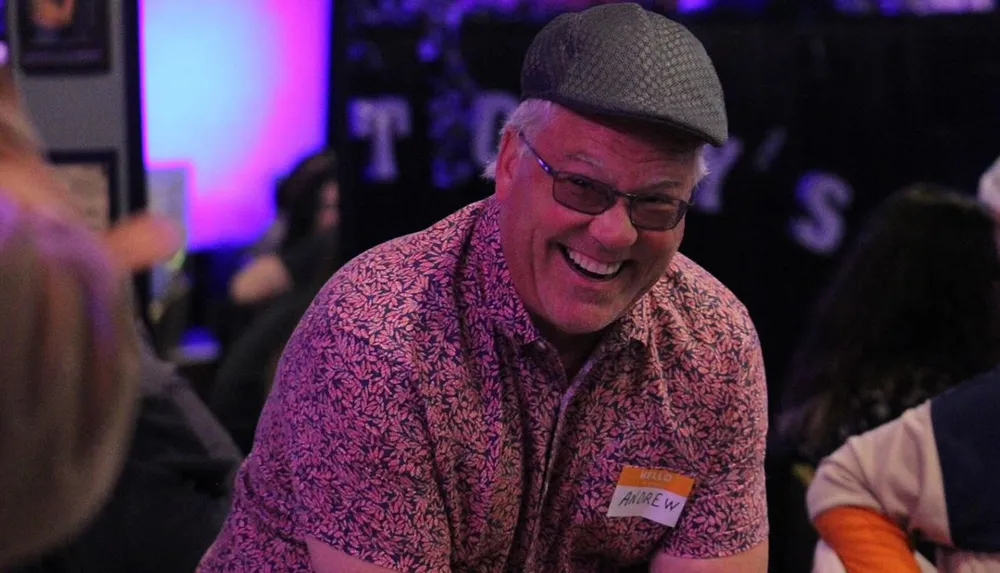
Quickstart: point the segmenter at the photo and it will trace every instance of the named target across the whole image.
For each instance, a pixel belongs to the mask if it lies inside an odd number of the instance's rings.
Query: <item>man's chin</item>
[[[596,334],[605,330],[619,318],[625,312],[616,313],[603,309],[595,313],[595,309],[583,308],[585,309],[570,310],[566,311],[555,324],[556,328],[565,335],[572,336],[583,336]]]

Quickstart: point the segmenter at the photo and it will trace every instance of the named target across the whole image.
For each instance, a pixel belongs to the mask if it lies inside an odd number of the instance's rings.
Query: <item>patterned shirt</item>
[[[517,295],[500,246],[497,202],[491,198],[467,207],[422,232],[379,245],[346,265],[322,290],[290,340],[260,424],[255,447],[239,473],[234,508],[220,536],[201,564],[202,572],[308,570],[307,536],[374,564],[403,572],[604,571],[649,561],[659,549],[686,558],[713,558],[744,552],[764,541],[768,532],[763,465],[767,421],[765,380],[758,338],[743,305],[712,276],[679,254],[664,277],[611,327],[577,377],[568,381],[554,347],[542,338]],[[609,505],[624,466],[669,470],[695,479],[694,488],[674,528],[639,517],[608,517]]]

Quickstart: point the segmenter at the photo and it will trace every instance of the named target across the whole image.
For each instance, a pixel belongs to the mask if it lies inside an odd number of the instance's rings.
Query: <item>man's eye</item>
[[[593,189],[595,186],[594,182],[588,179],[581,177],[576,176],[572,176],[567,180],[571,183],[579,187],[586,189]]]
[[[654,205],[671,205],[676,204],[676,200],[672,197],[660,195],[645,195],[637,198],[637,201]]]

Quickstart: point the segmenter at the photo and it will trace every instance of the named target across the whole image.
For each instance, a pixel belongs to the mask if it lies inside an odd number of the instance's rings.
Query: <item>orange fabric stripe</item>
[[[684,475],[661,469],[646,469],[627,465],[623,470],[618,482],[618,486],[653,488],[665,490],[683,497],[688,497],[693,487],[694,480]]]
[[[848,573],[920,573],[920,569],[915,558],[907,534],[887,517],[879,513],[868,509],[855,507],[837,507],[824,512],[815,519],[814,523],[822,538],[839,557]]]

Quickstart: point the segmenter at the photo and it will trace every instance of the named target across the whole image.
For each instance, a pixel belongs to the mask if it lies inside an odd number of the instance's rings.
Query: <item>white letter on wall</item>
[[[409,103],[402,97],[382,97],[375,99],[356,99],[351,102],[349,110],[350,134],[356,138],[369,139],[371,143],[371,156],[366,172],[369,179],[380,182],[391,182],[396,180],[399,174],[395,154],[395,137],[409,137],[411,130],[411,119]]]
[[[853,202],[853,190],[845,181],[833,174],[824,172],[809,172],[801,178],[795,192],[797,202],[805,210],[805,215],[792,220],[790,231],[792,237],[805,248],[818,254],[831,254],[838,249],[844,237],[844,223],[842,211]]]

